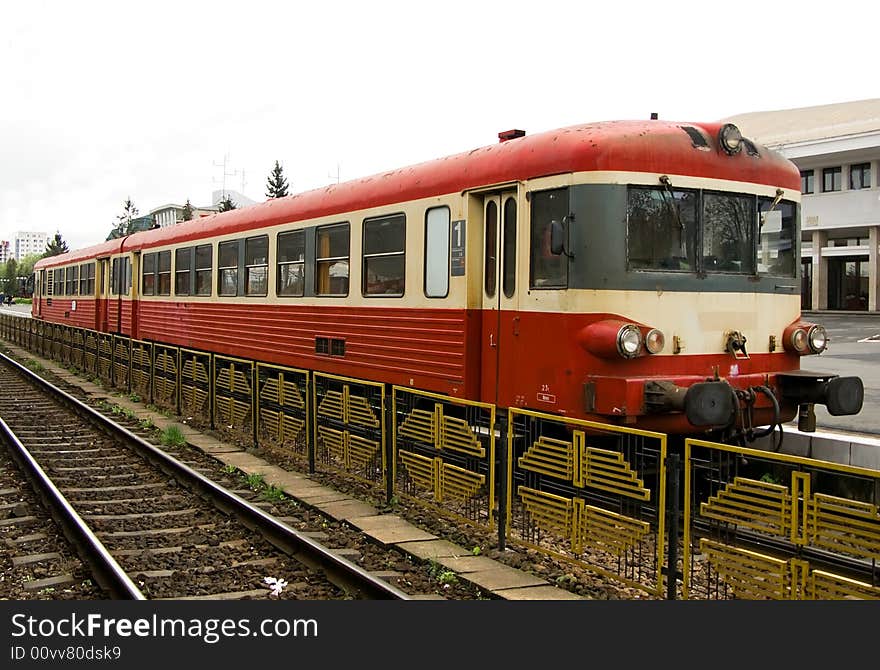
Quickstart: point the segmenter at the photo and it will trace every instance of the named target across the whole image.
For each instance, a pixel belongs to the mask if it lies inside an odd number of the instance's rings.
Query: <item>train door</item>
[[[101,332],[108,332],[108,326],[109,275],[108,270],[109,259],[103,258],[97,260],[96,269],[97,302],[96,309],[96,329]]]
[[[38,317],[42,317],[42,311],[43,296],[45,292],[46,280],[46,270],[44,269],[39,271],[36,282],[33,307],[33,316]]]
[[[482,339],[481,352],[482,358],[481,397],[484,402],[498,403],[505,389],[510,390],[515,374],[513,356],[516,349],[514,339],[517,335],[516,256],[517,223],[518,215],[517,194],[515,190],[506,190],[496,193],[488,194],[483,197],[483,264]]]

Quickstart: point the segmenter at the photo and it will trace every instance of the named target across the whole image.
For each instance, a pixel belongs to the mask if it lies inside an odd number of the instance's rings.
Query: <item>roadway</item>
[[[816,406],[817,427],[853,433],[866,434],[874,436],[880,435],[880,314],[860,312],[805,312],[802,319],[823,325],[826,329],[830,338],[827,350],[818,356],[809,356],[802,359],[801,368],[820,372],[862,377],[865,389],[865,399],[862,411],[856,416],[832,417],[823,406]]]

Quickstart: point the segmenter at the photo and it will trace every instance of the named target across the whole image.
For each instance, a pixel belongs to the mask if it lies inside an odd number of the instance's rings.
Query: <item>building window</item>
[[[426,216],[425,245],[425,297],[446,297],[448,293],[450,265],[450,211],[448,207],[437,207],[428,210]]]
[[[823,192],[841,191],[841,167],[834,167],[832,168],[827,168],[823,169]]]
[[[195,266],[196,294],[210,296],[212,292],[212,244],[196,246],[195,251]]]
[[[342,223],[318,228],[316,232],[316,295],[331,296],[347,296],[349,291],[349,273],[350,227],[348,223]]]
[[[251,296],[266,296],[268,283],[268,235],[245,239],[245,294]]]
[[[871,168],[870,163],[863,163],[850,166],[850,189],[856,190],[870,188],[871,184]]]
[[[399,214],[364,221],[363,234],[363,268],[362,289],[365,296],[386,295],[403,296],[405,288],[405,215]]]
[[[218,243],[218,294],[221,296],[235,296],[238,294],[239,240]]]
[[[304,231],[299,230],[279,234],[277,238],[277,283],[276,290],[278,296],[304,296],[304,260],[305,246]]]
[[[814,170],[804,170],[800,172],[801,178],[801,194],[810,194],[814,193]]]

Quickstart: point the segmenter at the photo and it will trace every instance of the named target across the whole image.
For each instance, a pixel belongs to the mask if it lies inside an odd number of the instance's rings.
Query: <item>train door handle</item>
[[[489,347],[492,348],[498,347],[494,340],[494,333],[490,333],[489,343]]]

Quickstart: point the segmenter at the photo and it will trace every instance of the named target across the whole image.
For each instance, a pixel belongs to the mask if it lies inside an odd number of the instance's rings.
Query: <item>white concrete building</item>
[[[14,257],[19,261],[26,256],[32,254],[42,254],[45,252],[48,240],[48,234],[43,232],[16,232],[12,240],[11,246]]]
[[[814,310],[857,310],[880,311],[880,260],[877,253],[880,240],[880,98],[803,108],[749,113],[725,119],[739,126],[744,136],[781,152],[801,169],[802,211],[802,308]]]
[[[159,223],[159,227],[166,227],[184,221],[184,205],[174,203],[170,203],[153,209],[149,213],[155,223]],[[204,207],[197,207],[193,206],[193,213],[192,218],[195,219],[215,213],[219,210],[216,206]]]
[[[7,263],[5,262],[11,258],[11,250],[9,241],[5,240],[0,240],[0,264]]]

